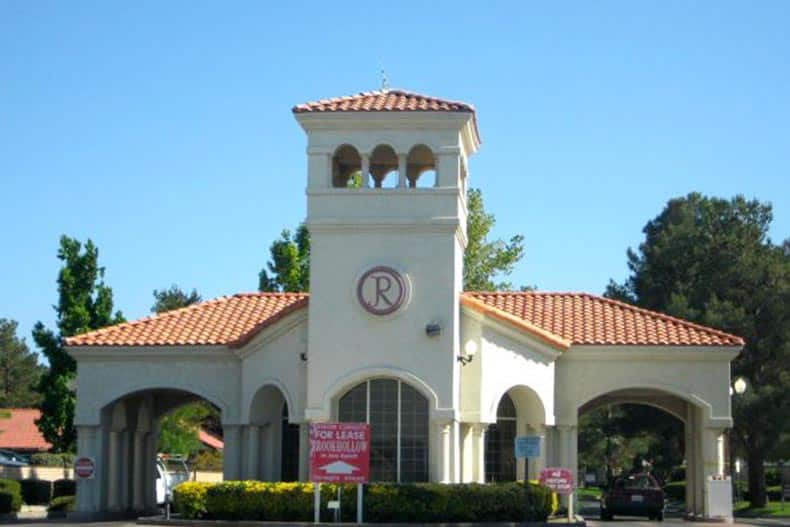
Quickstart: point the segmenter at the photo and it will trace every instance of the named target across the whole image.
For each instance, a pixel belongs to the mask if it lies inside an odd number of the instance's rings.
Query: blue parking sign
[[[515,438],[515,458],[536,458],[540,457],[540,436],[520,436]]]

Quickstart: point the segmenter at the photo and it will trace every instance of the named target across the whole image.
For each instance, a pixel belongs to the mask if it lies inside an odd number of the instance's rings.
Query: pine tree
[[[41,398],[35,389],[45,368],[38,364],[36,355],[30,351],[24,339],[19,339],[16,334],[18,325],[16,321],[0,318],[0,408],[30,407],[38,404]]]

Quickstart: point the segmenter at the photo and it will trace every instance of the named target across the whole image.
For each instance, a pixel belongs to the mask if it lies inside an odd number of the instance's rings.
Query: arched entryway
[[[102,407],[100,411],[100,427],[78,427],[78,439],[81,451],[99,453],[95,456],[97,485],[82,482],[78,493],[82,508],[87,509],[95,503],[99,510],[120,511],[153,511],[163,500],[162,492],[157,492],[157,481],[159,477],[156,461],[159,454],[171,454],[188,455],[192,449],[183,443],[199,437],[199,422],[191,420],[175,428],[182,438],[162,437],[163,419],[186,407],[198,408],[200,404],[214,411],[221,418],[221,412],[217,406],[195,393],[178,389],[154,388],[134,392],[120,397]],[[162,452],[163,445],[169,445],[168,449],[178,449],[173,445],[182,445],[184,452]],[[165,432],[172,431],[165,422]],[[214,432],[221,436],[221,429]]]
[[[269,481],[294,481],[299,479],[299,463],[301,434],[299,425],[291,422],[288,403],[285,393],[277,386],[269,384],[257,390],[250,407],[249,424],[245,428],[244,448],[248,457],[242,462],[242,474],[245,479]]]
[[[673,480],[675,485],[681,484],[683,501],[675,503],[680,512],[693,516],[702,516],[706,515],[705,494],[705,480],[710,477],[720,477],[729,473],[725,461],[725,430],[720,424],[710,422],[707,407],[699,401],[691,400],[669,391],[651,387],[637,387],[614,390],[597,396],[578,407],[579,425],[579,448],[588,447],[589,438],[583,435],[591,433],[585,427],[604,428],[610,423],[621,421],[618,426],[628,428],[630,419],[633,434],[640,432],[637,428],[656,430],[660,427],[666,437],[661,438],[669,443],[664,450],[678,449],[677,455],[667,454],[670,459],[662,460],[656,471],[656,452],[643,445],[622,451],[621,456],[628,456],[628,460],[609,461],[614,473],[621,472],[626,473],[642,471],[652,472],[663,484]],[[574,464],[578,469],[578,476],[580,484],[584,481],[588,460],[578,454]],[[591,415],[596,422],[591,422]]]
[[[526,478],[537,479],[540,469],[545,466],[545,447],[541,458],[528,461],[515,458],[515,437],[520,436],[534,436],[545,437],[545,408],[537,393],[526,385],[513,386],[502,395],[497,405],[495,423],[490,424],[485,433],[484,471],[485,481],[489,482],[522,480]]]

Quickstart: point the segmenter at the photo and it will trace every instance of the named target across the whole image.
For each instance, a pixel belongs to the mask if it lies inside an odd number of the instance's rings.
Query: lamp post
[[[734,459],[735,458],[733,445],[735,444],[734,439],[734,427],[730,429],[730,468],[731,476],[734,482],[734,489],[735,501],[737,505],[739,494],[739,486],[741,467],[740,460]],[[743,395],[747,389],[747,383],[743,377],[737,377],[730,388],[730,395],[733,397]],[[732,475],[733,464],[736,472]]]

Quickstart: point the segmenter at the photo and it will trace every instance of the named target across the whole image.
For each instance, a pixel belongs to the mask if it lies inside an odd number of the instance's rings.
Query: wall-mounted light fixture
[[[464,366],[470,363],[473,359],[477,351],[478,347],[477,342],[473,340],[469,340],[465,343],[463,352],[456,359]]]
[[[441,326],[437,323],[430,323],[425,326],[425,332],[428,337],[438,337],[441,333]]]

